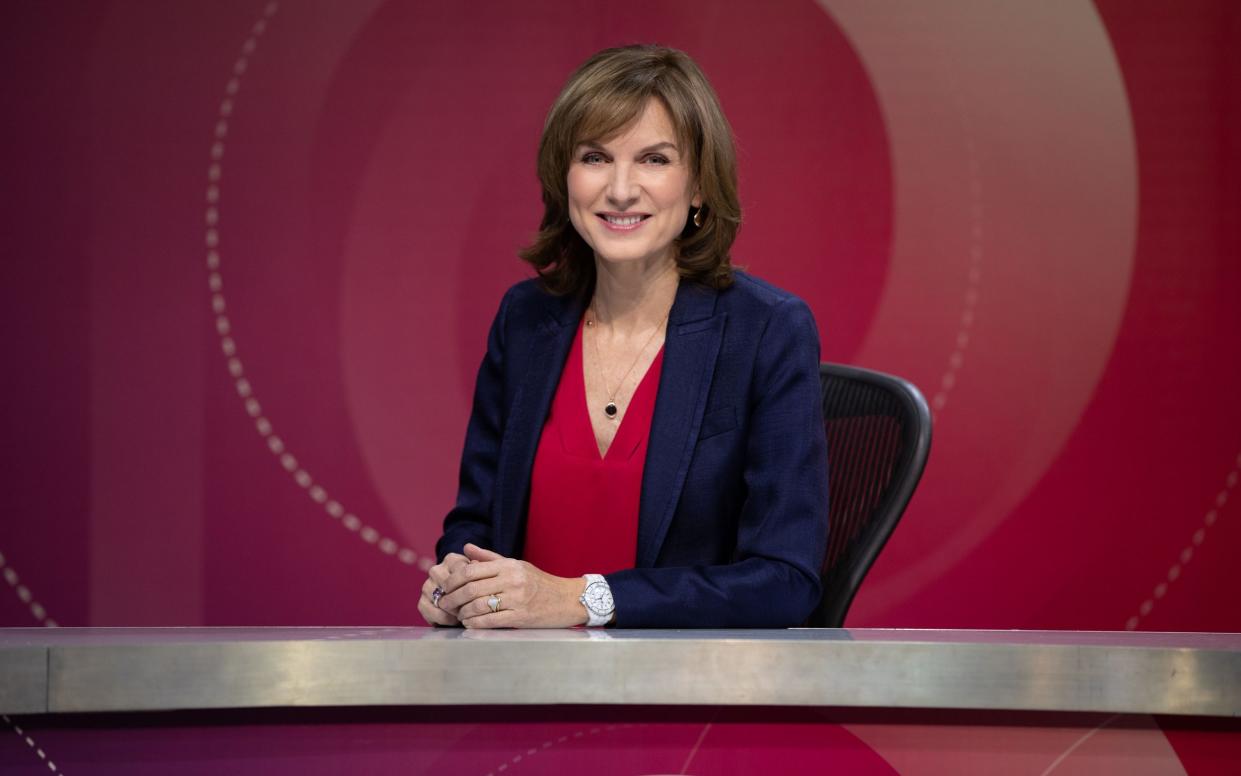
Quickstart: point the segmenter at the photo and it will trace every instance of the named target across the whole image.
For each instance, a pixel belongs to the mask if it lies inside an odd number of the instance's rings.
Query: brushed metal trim
[[[275,628],[263,629],[60,629],[37,646],[16,646],[0,631],[0,676],[8,676],[32,648],[46,651],[46,712],[88,712],[295,706],[531,704],[746,705],[925,708],[1241,716],[1241,635],[880,630],[702,631],[471,631],[418,628]],[[0,712],[29,713],[12,707],[6,681],[0,695]]]
[[[0,712],[7,714],[45,713],[48,709],[47,699],[48,679],[48,651],[46,647],[30,646],[20,646],[0,651]]]

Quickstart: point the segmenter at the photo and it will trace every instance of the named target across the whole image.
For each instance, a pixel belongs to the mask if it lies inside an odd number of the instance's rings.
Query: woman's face
[[[581,237],[591,246],[598,260],[609,262],[636,262],[648,267],[675,260],[674,240],[684,231],[690,208],[701,204],[684,149],[680,149],[668,112],[659,99],[650,99],[637,119],[612,139],[578,145],[567,175],[570,220]]]

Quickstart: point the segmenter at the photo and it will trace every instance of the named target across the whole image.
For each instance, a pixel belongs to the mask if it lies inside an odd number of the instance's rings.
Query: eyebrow
[[[675,144],[669,141],[663,141],[643,148],[638,151],[639,154],[645,154],[669,148],[679,153],[679,150]],[[584,141],[578,146],[600,151],[607,151],[598,141]]]

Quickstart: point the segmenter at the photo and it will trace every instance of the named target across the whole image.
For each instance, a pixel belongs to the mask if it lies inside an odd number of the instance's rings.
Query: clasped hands
[[[579,599],[585,588],[585,579],[559,577],[544,572],[525,561],[506,557],[470,543],[463,547],[464,554],[450,553],[443,562],[430,568],[428,578],[422,587],[418,608],[423,617],[433,625],[451,626],[462,625],[468,628],[562,628],[586,624],[588,614]],[[493,597],[498,599],[495,612],[489,602]],[[443,591],[436,602],[433,595],[437,588]]]

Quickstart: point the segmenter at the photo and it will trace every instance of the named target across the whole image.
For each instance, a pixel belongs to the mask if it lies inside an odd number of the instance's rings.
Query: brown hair
[[[681,277],[721,289],[733,283],[729,252],[741,220],[737,189],[736,158],[732,133],[712,86],[692,59],[681,51],[660,46],[640,45],[606,49],[597,53],[575,71],[548,112],[539,148],[537,167],[545,209],[540,228],[531,245],[518,254],[534,266],[547,289],[556,294],[585,294],[594,286],[595,274],[594,254],[569,221],[567,175],[573,154],[579,143],[613,137],[639,117],[650,99],[659,98],[669,113],[681,147],[685,148],[702,202],[701,228],[689,221],[677,242],[677,265]]]

